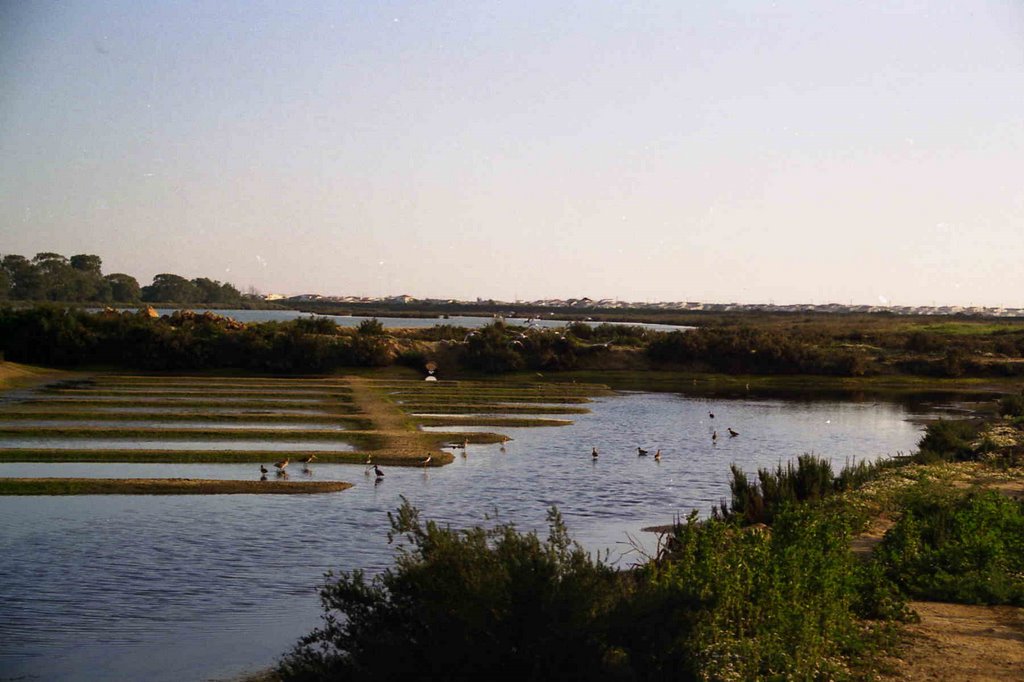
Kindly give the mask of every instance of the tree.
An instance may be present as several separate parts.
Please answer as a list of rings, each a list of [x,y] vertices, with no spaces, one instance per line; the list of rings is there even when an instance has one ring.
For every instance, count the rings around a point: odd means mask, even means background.
[[[0,300],[7,300],[10,293],[11,284],[10,277],[4,269],[0,268]]]
[[[82,272],[91,273],[100,276],[102,271],[102,261],[99,256],[86,254],[79,254],[71,257],[70,262],[70,266],[74,269]]]
[[[11,289],[11,298],[19,300],[36,300],[44,297],[43,280],[38,268],[30,261],[23,256],[14,254],[9,254],[2,259],[2,267],[9,277]]]
[[[196,287],[199,293],[199,301],[211,304],[226,304],[237,303],[241,298],[241,294],[233,285],[201,277],[192,280],[192,284]]]
[[[141,292],[140,286],[135,278],[123,273],[113,273],[104,278],[110,287],[111,300],[117,302],[136,302],[140,300]]]
[[[151,285],[142,288],[141,295],[142,300],[148,302],[163,302],[192,303],[200,300],[200,291],[196,285],[180,276],[168,273],[163,273],[155,276]]]

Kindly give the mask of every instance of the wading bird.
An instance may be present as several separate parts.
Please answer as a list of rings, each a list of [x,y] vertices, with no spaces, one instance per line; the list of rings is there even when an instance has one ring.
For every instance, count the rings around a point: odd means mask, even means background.
[[[301,460],[304,464],[308,465],[309,464],[315,459],[316,459],[316,455],[315,454],[311,454]]]
[[[660,462],[661,456],[661,452],[659,448],[654,455],[654,460]]]
[[[712,441],[715,442],[717,441],[718,437],[717,430],[715,430],[712,435]]]
[[[268,473],[268,469],[263,465],[261,463],[260,468],[261,475],[262,474],[266,475],[264,474]]]
[[[648,451],[643,449],[639,447],[637,447],[637,452],[638,456],[646,456],[648,453]]]
[[[592,447],[592,457],[593,459],[597,459],[599,455],[598,451],[596,447]]]
[[[287,467],[289,463],[289,457],[282,460],[274,463],[274,465],[279,471],[283,471]]]
[[[425,467],[429,465],[429,464],[432,460],[432,455],[427,454],[429,455],[422,461],[421,465]]]
[[[730,427],[727,429],[730,437],[735,437],[739,435],[739,433],[734,430]]]
[[[714,419],[715,417],[713,413],[714,412],[709,412],[709,417],[710,419]]]
[[[377,465],[373,465],[373,468],[377,479],[380,479],[384,477],[384,472]]]

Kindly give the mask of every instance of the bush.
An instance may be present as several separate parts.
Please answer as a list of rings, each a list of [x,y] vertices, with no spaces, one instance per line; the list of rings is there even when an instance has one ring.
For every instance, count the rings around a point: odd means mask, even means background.
[[[693,516],[675,529],[669,555],[643,569],[637,590],[614,620],[622,626],[615,634],[638,679],[670,679],[701,680],[836,679],[848,674],[848,663],[879,643],[876,630],[859,620],[863,611],[888,609],[891,613],[902,613],[902,602],[881,573],[861,570],[849,549],[850,527],[842,515],[801,507],[780,511],[771,532],[743,532],[735,523],[719,520],[700,522]]]
[[[1024,416],[1024,395],[1009,395],[1001,399],[1000,404],[1000,412],[1002,416],[1017,417]]]
[[[743,471],[731,464],[732,479],[730,483],[731,501],[727,507],[724,502],[716,514],[724,518],[737,518],[744,524],[766,523],[772,524],[776,515],[781,509],[798,503],[820,501],[835,493],[855,488],[875,477],[882,464],[865,462],[845,466],[838,476],[834,475],[829,460],[809,454],[798,456],[796,466],[790,461],[783,467],[780,463],[775,470],[759,469],[757,482],[751,482]]]
[[[1024,605],[1024,505],[993,491],[965,494],[932,487],[918,486],[906,495],[904,515],[886,535],[877,552],[891,579],[913,598],[976,604],[1003,604]]]
[[[520,534],[512,525],[456,531],[431,522],[421,523],[417,511],[405,501],[391,520],[389,539],[402,535],[410,546],[400,549],[393,568],[368,581],[361,570],[331,578],[320,594],[325,611],[324,625],[305,637],[280,663],[278,671],[284,680],[513,679],[601,679],[607,676],[605,618],[613,605],[618,583],[615,571],[592,558],[570,539],[556,509],[549,512],[550,533],[546,542],[533,533]]]
[[[915,455],[915,461],[919,463],[929,463],[937,461],[965,461],[974,459],[975,455],[971,443],[978,435],[979,427],[972,422],[963,420],[940,420],[928,425],[926,432],[918,444],[918,451]]]

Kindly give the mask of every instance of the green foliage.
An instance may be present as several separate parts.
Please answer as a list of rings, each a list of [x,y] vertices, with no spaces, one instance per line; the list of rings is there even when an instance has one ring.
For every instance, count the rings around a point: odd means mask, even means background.
[[[125,303],[131,303],[138,302],[141,297],[141,288],[135,278],[123,273],[113,273],[104,277],[110,289],[110,298],[112,302]]]
[[[855,488],[875,477],[882,464],[862,462],[845,466],[838,476],[834,475],[829,460],[812,455],[806,454],[798,457],[795,467],[791,461],[777,466],[775,470],[760,468],[757,482],[750,481],[745,473],[735,465],[731,465],[732,479],[730,483],[731,501],[728,507],[724,505],[715,513],[721,517],[738,519],[745,524],[765,523],[772,524],[780,511],[798,503],[820,501],[833,494]]]
[[[1024,504],[994,491],[965,493],[932,485],[918,485],[905,495],[903,515],[894,528],[890,529],[876,553],[892,580],[914,598],[967,603],[1024,605]]]
[[[489,373],[509,372],[523,368],[525,362],[514,344],[518,341],[522,347],[522,339],[514,338],[509,328],[500,320],[467,334],[460,356],[462,363],[470,368]]]
[[[199,278],[189,281],[177,275],[163,273],[156,276],[152,285],[141,290],[136,279],[121,272],[103,276],[101,257],[90,254],[78,254],[68,258],[54,252],[41,252],[29,260],[20,255],[10,254],[0,260],[0,300],[5,298],[28,301],[112,303],[132,303],[141,299],[151,302],[199,303],[227,306],[241,302],[241,294],[233,285],[204,278]]]
[[[656,362],[688,366],[700,370],[706,369],[728,373],[787,374],[803,373],[835,375],[863,375],[870,371],[870,363],[861,351],[845,349],[840,352],[829,351],[824,337],[805,334],[799,335],[770,330],[738,326],[702,328],[656,335],[647,348],[647,355]]]
[[[966,461],[975,459],[976,455],[970,443],[978,436],[979,426],[972,422],[964,420],[941,420],[928,425],[926,432],[918,444],[918,451],[915,455],[915,461],[922,463],[928,463],[938,461]]]
[[[357,328],[357,334],[364,336],[381,336],[385,334],[384,326],[377,318],[372,318],[361,321]]]
[[[1008,395],[1001,399],[1000,404],[1000,414],[1004,416],[1013,417],[1019,417],[1024,416],[1024,394]]]
[[[286,323],[269,323],[240,326],[224,317],[180,312],[158,319],[129,313],[97,314],[54,306],[38,306],[24,309],[0,308],[0,350],[12,361],[49,365],[111,364],[155,370],[196,370],[212,368],[236,368],[259,371],[291,373],[323,373],[340,366],[378,366],[390,364],[396,355],[395,342],[390,337],[340,333],[332,321],[298,320]]]
[[[142,288],[141,296],[143,301],[150,302],[161,302],[192,303],[200,301],[200,292],[197,286],[181,276],[169,273],[162,273],[155,276],[151,285]]]
[[[534,533],[521,534],[511,525],[458,531],[420,520],[417,511],[405,500],[397,513],[391,516],[391,538],[402,537],[408,544],[398,552],[394,567],[369,581],[361,571],[344,573],[329,581],[320,594],[326,613],[323,625],[304,638],[281,662],[278,672],[284,680],[513,679],[585,680],[603,677],[606,615],[613,603],[616,585],[615,571],[593,559],[570,540],[557,510],[549,513],[550,534],[544,541]]]
[[[733,522],[719,520],[699,521],[695,513],[676,527],[666,550],[657,558],[630,572],[618,572],[593,559],[570,539],[556,510],[549,512],[550,534],[545,542],[534,533],[519,534],[511,525],[457,531],[422,520],[405,500],[391,521],[390,539],[405,539],[393,566],[371,580],[361,571],[331,575],[321,592],[324,624],[305,637],[281,661],[277,671],[283,680],[504,679],[555,680],[717,680],[850,679],[852,665],[863,665],[881,645],[882,626],[862,619],[903,616],[906,612],[901,596],[877,567],[859,565],[849,551],[850,527],[844,516],[807,507],[780,512],[772,532],[746,532]]]
[[[859,595],[887,593],[882,575],[858,569],[848,546],[851,528],[842,516],[804,507],[781,512],[771,532],[744,532],[735,523],[718,520],[699,522],[695,515],[677,527],[665,559],[644,567],[637,591],[617,616],[624,648],[641,679],[758,680],[781,679],[840,679],[849,676],[848,660],[877,645],[871,630],[858,619],[868,602]]]

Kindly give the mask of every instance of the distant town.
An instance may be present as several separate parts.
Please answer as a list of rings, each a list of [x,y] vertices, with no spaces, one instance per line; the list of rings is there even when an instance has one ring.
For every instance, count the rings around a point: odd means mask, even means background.
[[[311,294],[288,296],[277,294],[262,295],[263,300],[286,305],[292,303],[313,303],[366,306],[370,305],[439,307],[454,306],[497,308],[514,310],[515,308],[532,309],[540,308],[590,310],[637,310],[691,312],[703,311],[712,312],[822,313],[870,314],[875,313],[901,315],[990,317],[1009,318],[1024,317],[1024,308],[971,306],[916,306],[856,305],[836,303],[779,305],[770,303],[747,304],[735,303],[709,303],[688,301],[664,302],[642,302],[583,298],[504,301],[493,299],[458,300],[454,299],[419,299],[406,295],[382,297],[334,296]]]

